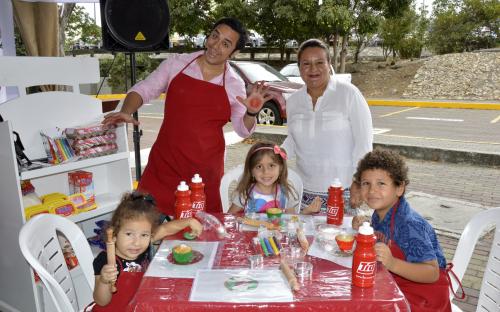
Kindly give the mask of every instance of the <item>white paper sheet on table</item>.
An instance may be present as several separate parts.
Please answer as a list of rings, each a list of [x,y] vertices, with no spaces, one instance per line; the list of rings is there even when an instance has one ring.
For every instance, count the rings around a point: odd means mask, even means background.
[[[293,295],[283,274],[278,270],[268,270],[232,269],[230,270],[198,270],[191,290],[190,301],[234,302],[239,303],[272,302],[293,302]]]
[[[312,256],[323,259],[328,260],[345,267],[350,268],[352,267],[352,255],[350,256],[336,256],[335,253],[338,249],[335,249],[330,252],[325,251],[320,245],[317,241],[317,239],[315,239],[309,249],[307,255]]]
[[[218,242],[201,242],[191,241],[169,240],[164,240],[161,244],[157,252],[149,266],[144,276],[179,278],[194,278],[198,269],[211,269],[213,265],[214,260],[218,245]],[[168,257],[172,251],[173,247],[180,244],[184,244],[192,247],[193,250],[203,254],[203,258],[198,262],[192,264],[182,265],[175,264],[168,260]]]
[[[302,223],[303,228],[305,235],[314,235],[315,233],[315,226],[313,217],[308,215],[298,215],[300,220]],[[242,230],[245,231],[257,231],[258,229],[257,227],[246,225],[242,225]],[[260,220],[267,221],[267,215],[264,213],[258,213],[260,214],[256,214],[259,219]],[[283,214],[281,218],[285,220],[285,222],[288,222],[293,215],[287,214]]]
[[[326,222],[326,215],[321,215],[319,216],[314,216],[313,219],[313,224],[314,228],[321,224],[325,224]],[[342,226],[340,227],[345,228],[351,228],[352,226],[352,221],[353,217],[351,216],[344,216]]]

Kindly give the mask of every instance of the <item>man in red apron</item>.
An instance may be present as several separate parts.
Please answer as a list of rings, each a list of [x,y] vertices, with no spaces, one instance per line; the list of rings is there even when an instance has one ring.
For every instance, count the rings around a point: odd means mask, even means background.
[[[168,215],[174,215],[174,193],[180,181],[189,181],[196,172],[204,179],[208,212],[222,212],[219,190],[220,183],[224,170],[224,157],[225,143],[222,128],[230,119],[236,132],[243,137],[248,137],[255,127],[255,116],[267,99],[265,95],[267,88],[260,84],[254,87],[250,96],[245,101],[245,85],[226,61],[244,47],[246,39],[246,32],[237,20],[225,17],[217,22],[205,42],[205,51],[189,54],[175,55],[166,60],[147,78],[134,86],[128,93],[120,112],[108,114],[103,122],[104,124],[125,122],[138,123],[131,115],[144,103],[159,96],[161,92],[166,92],[164,119],[156,141],[151,150],[148,162],[139,185],[140,190],[151,194],[155,197],[159,210]]]

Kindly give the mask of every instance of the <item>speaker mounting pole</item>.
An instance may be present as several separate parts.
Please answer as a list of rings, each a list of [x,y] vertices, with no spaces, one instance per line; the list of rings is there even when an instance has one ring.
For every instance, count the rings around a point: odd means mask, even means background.
[[[137,125],[133,125],[133,140],[135,156],[136,181],[140,181],[142,176],[141,167],[140,143],[140,137],[142,136],[142,132]],[[136,63],[135,52],[129,53],[130,57],[131,82],[132,86],[136,84]],[[133,118],[138,121],[138,113],[137,111],[133,113]]]
[[[132,87],[136,82],[136,63],[135,52],[152,52],[165,51],[169,49],[169,25],[170,17],[168,5],[168,1],[164,0],[99,0],[101,12],[101,26],[103,46],[106,50],[113,52],[124,52],[126,56],[130,54],[131,83]],[[133,140],[135,156],[136,176],[138,182],[141,178],[140,139],[142,132],[139,127],[134,125],[133,128]],[[132,117],[138,120],[139,113],[135,112]]]

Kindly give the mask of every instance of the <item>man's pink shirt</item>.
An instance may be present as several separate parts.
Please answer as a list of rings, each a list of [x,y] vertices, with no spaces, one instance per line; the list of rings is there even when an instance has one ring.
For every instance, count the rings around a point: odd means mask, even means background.
[[[191,61],[204,52],[202,51],[186,54],[171,54],[168,59],[164,60],[147,78],[133,86],[128,92],[134,91],[140,95],[144,104],[159,97],[162,92],[167,92],[169,84],[176,75]],[[249,131],[245,126],[243,122],[243,118],[246,112],[246,107],[237,100],[235,96],[246,97],[245,85],[243,81],[230,66],[228,62],[226,65],[225,86],[231,107],[231,119],[233,127],[237,134],[242,137],[248,137],[254,130],[256,125]],[[203,80],[201,70],[197,62],[192,62],[183,72],[187,75],[196,79]],[[219,85],[223,85],[223,73],[208,82]]]

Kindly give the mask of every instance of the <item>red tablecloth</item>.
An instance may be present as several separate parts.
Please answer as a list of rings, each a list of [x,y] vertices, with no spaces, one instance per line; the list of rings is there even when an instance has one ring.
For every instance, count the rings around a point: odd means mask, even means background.
[[[306,311],[410,311],[407,301],[388,271],[379,264],[374,287],[365,289],[356,287],[351,285],[351,270],[326,260],[307,256],[307,260],[314,265],[312,280],[302,285],[300,291],[294,293],[294,302],[284,303],[270,303],[242,304],[215,302],[190,302],[189,298],[193,279],[181,279],[150,277],[144,277],[134,298],[126,311],[220,311],[232,310],[241,312],[248,311],[281,311],[285,310]],[[255,252],[249,241],[257,232],[240,232],[235,229],[234,216],[220,216],[224,221],[230,236],[224,240],[220,241],[213,268],[226,268],[249,267],[247,256]],[[266,257],[264,262],[266,267],[271,266],[277,266],[279,261],[278,257]],[[204,233],[200,239],[210,241],[217,240],[215,233]],[[180,239],[179,235],[167,239]]]

